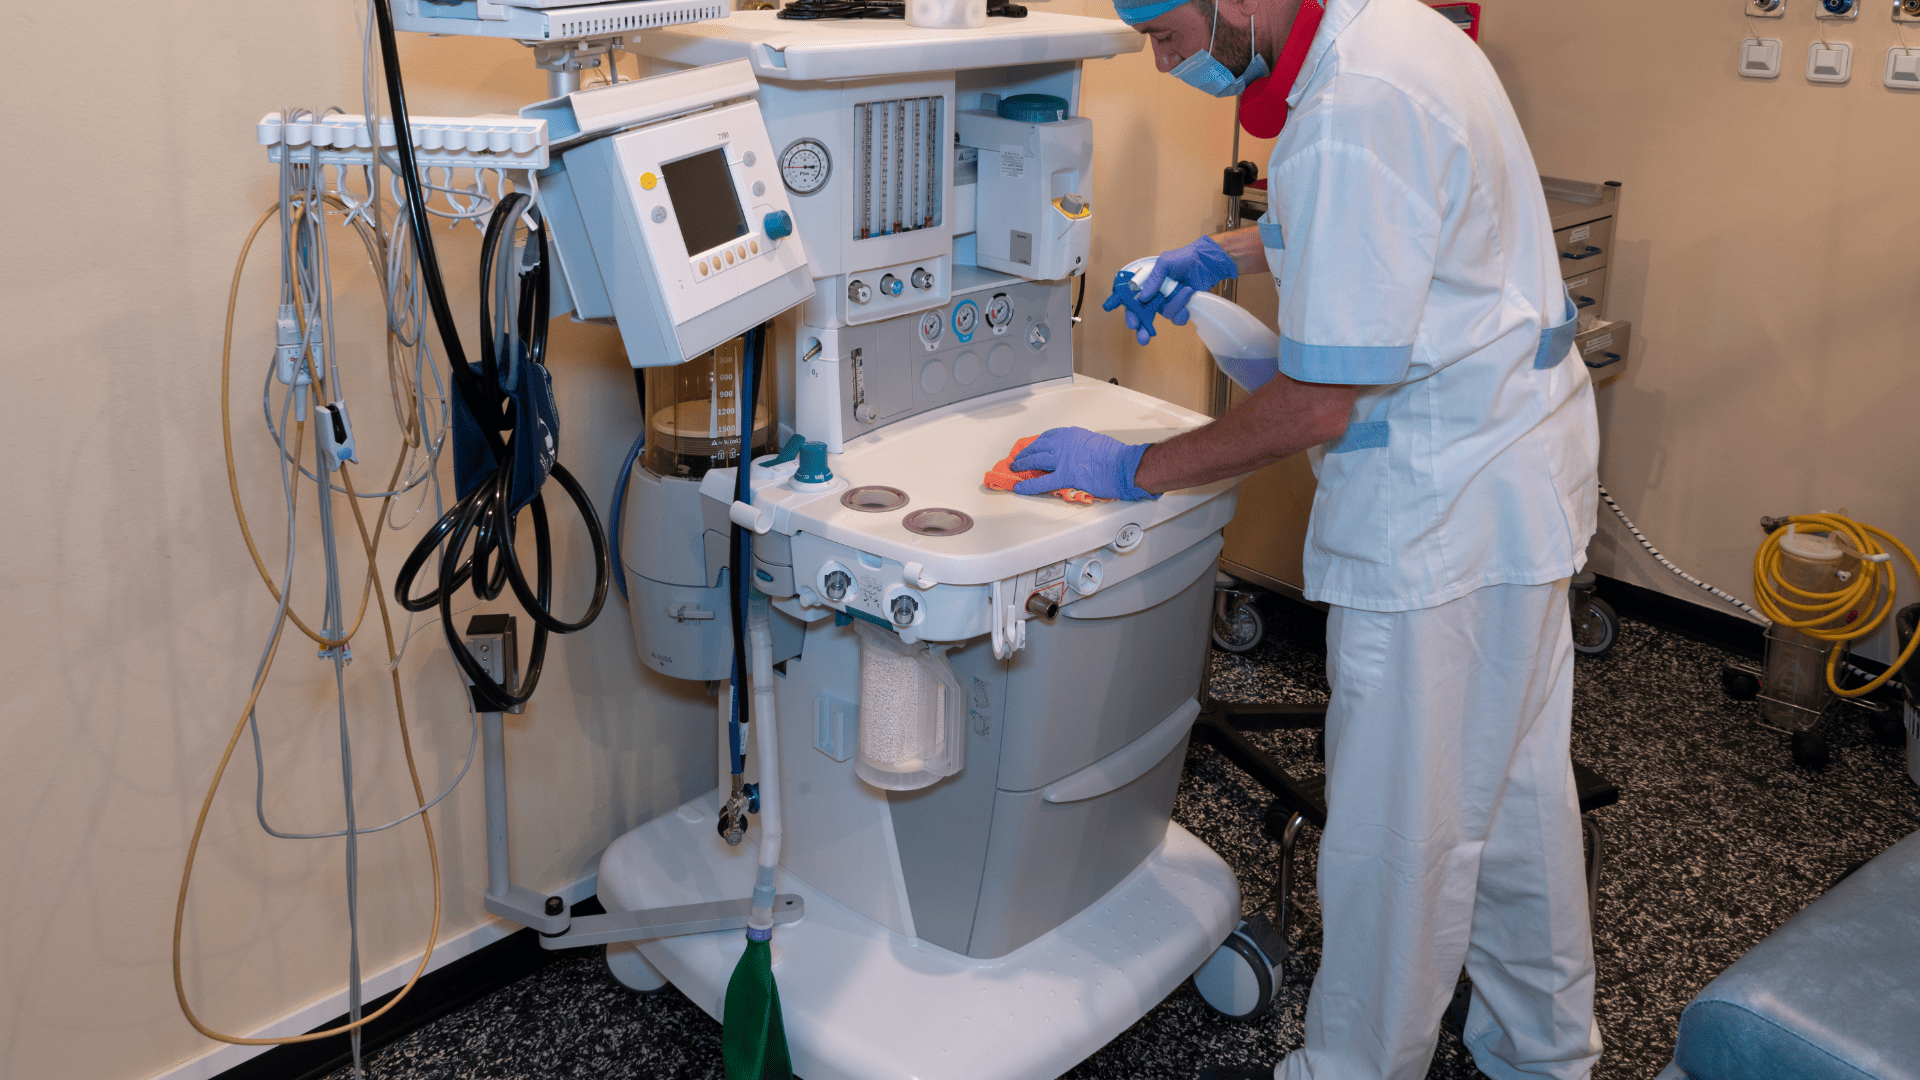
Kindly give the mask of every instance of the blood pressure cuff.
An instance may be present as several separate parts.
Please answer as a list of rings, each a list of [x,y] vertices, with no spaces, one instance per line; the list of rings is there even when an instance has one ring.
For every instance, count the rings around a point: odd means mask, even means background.
[[[550,372],[541,364],[531,362],[524,357],[506,367],[501,380],[505,405],[497,429],[511,434],[505,448],[512,473],[511,511],[516,513],[538,494],[556,460],[559,425]],[[452,435],[457,496],[464,498],[495,473],[497,465],[480,424],[469,408],[464,393],[452,394]],[[480,368],[473,366],[476,379],[480,379]]]

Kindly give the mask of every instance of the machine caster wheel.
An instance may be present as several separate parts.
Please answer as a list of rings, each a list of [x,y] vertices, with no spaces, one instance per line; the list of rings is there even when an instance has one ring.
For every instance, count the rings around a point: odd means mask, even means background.
[[[1271,1007],[1275,991],[1284,979],[1281,966],[1286,954],[1285,943],[1264,915],[1258,915],[1240,924],[1192,977],[1194,987],[1209,1007],[1227,1017],[1239,1020],[1256,1020]]]
[[[1587,618],[1583,622],[1576,613],[1573,624],[1573,641],[1576,652],[1585,655],[1599,655],[1610,649],[1617,639],[1619,624],[1618,616],[1607,602],[1589,594]]]
[[[670,985],[668,979],[643,956],[636,945],[622,942],[605,945],[603,955],[603,962],[609,975],[622,986],[638,994],[655,994],[665,991]]]
[[[1256,647],[1264,637],[1264,621],[1253,600],[1248,600],[1228,615],[1216,614],[1213,621],[1211,636],[1215,646],[1225,651],[1235,653],[1245,653]]]
[[[1818,731],[1798,731],[1790,735],[1790,753],[1796,763],[1805,768],[1816,770],[1824,767],[1830,760],[1830,750],[1824,737]]]
[[[1731,699],[1739,701],[1750,701],[1756,699],[1761,689],[1761,681],[1759,675],[1753,670],[1739,664],[1726,664],[1722,669],[1721,680],[1724,691]]]

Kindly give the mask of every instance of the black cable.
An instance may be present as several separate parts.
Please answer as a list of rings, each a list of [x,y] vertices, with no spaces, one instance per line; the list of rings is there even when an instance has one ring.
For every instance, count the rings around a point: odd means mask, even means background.
[[[501,379],[503,363],[516,377],[512,385],[546,390],[545,375],[537,382],[518,365],[529,363],[544,367],[549,321],[551,255],[545,225],[526,192],[511,192],[492,210],[483,242],[479,291],[482,346],[478,368],[468,362],[441,276],[413,148],[389,0],[373,0],[385,74],[418,269],[459,395],[488,449],[494,468],[432,526],[402,565],[394,583],[397,601],[414,613],[437,606],[452,656],[473,684],[480,711],[504,711],[530,700],[542,673],[548,633],[575,633],[595,621],[604,604],[611,576],[608,540],[589,496],[565,467],[554,460],[548,474],[567,494],[580,514],[593,550],[596,586],[583,618],[569,623],[553,615],[551,533],[542,493],[525,498],[514,490],[513,449],[501,433],[513,431],[518,407]],[[468,651],[453,618],[452,597],[461,585],[470,582],[476,597],[491,601],[509,587],[535,624],[525,672],[516,691],[500,685]],[[529,583],[514,546],[518,511],[530,510],[533,525],[535,573]],[[422,596],[411,596],[414,581],[436,551],[440,554],[437,588]],[[521,265],[501,254],[512,251],[516,226],[524,213],[531,223]],[[496,311],[495,297],[505,297],[513,279],[506,275],[519,275],[514,312]]]
[[[734,689],[731,712],[735,723],[747,723],[748,712],[743,703],[747,689],[745,626],[751,577],[751,532],[735,523],[730,531],[730,598],[734,652],[732,675]],[[742,352],[744,369],[741,380],[745,393],[736,414],[740,428],[739,456],[736,462],[735,500],[744,503],[751,503],[752,440],[757,414],[762,349],[766,328],[764,324],[747,331]]]
[[[1077,321],[1080,317],[1081,309],[1085,299],[1087,284],[1087,276],[1084,272],[1079,275],[1080,279],[1078,294],[1072,312],[1072,318]]]
[[[904,19],[904,0],[791,0],[777,12],[777,18],[799,20],[838,19]]]
[[[904,19],[904,0],[791,0],[777,12],[777,18],[799,20],[840,19]],[[1023,18],[1028,14],[1027,7],[1002,0],[989,0],[987,12],[989,17]]]

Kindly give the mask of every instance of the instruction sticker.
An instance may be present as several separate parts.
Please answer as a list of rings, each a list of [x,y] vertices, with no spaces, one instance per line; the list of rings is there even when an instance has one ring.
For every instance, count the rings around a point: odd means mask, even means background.
[[[1591,235],[1591,225],[1586,225],[1574,229],[1570,234],[1569,238],[1570,242],[1580,242],[1588,240]]]
[[[1583,348],[1583,354],[1591,354],[1611,347],[1613,343],[1613,335],[1609,333],[1595,338],[1585,344]]]
[[[1001,172],[1004,177],[1013,178],[1021,177],[1024,172],[1024,160],[1023,155],[1017,152],[1003,152],[1001,156]]]

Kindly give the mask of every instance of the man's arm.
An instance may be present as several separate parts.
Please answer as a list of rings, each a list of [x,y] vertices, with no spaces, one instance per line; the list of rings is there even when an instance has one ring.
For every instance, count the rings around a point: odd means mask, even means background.
[[[1245,226],[1238,229],[1213,235],[1209,237],[1224,250],[1233,260],[1240,277],[1268,273],[1270,268],[1263,243],[1257,226]]]
[[[1153,494],[1201,485],[1251,472],[1293,454],[1340,436],[1346,429],[1358,386],[1300,383],[1280,373],[1243,402],[1213,422],[1150,447],[1140,461],[1133,483]]]

